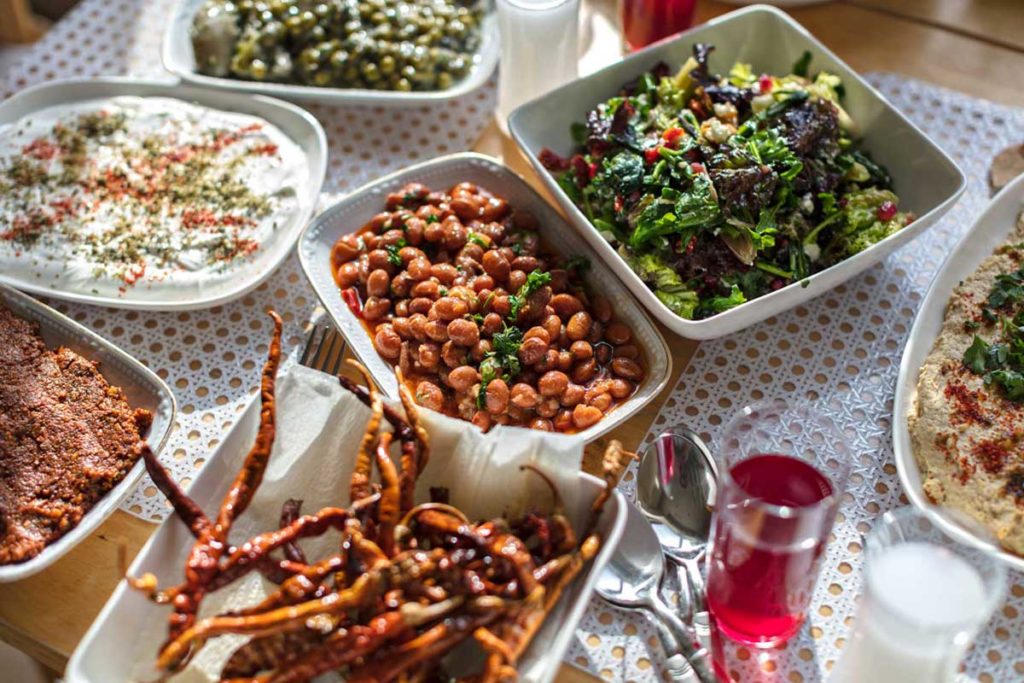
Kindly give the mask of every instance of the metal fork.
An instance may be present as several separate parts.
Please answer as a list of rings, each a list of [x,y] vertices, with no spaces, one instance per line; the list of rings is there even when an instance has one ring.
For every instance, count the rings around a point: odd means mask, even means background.
[[[304,366],[335,376],[340,373],[344,363],[346,343],[342,335],[329,323],[321,323],[314,326],[310,334],[299,362]]]

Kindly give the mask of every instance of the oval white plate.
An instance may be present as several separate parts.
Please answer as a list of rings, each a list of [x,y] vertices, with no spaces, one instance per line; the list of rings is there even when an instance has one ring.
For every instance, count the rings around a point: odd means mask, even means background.
[[[408,92],[384,91],[350,88],[333,88],[260,82],[208,76],[197,72],[189,30],[193,17],[205,0],[181,0],[176,6],[164,35],[162,47],[162,61],[165,68],[190,84],[243,93],[259,93],[288,99],[336,104],[372,105],[396,107],[415,106],[446,101],[460,97],[484,84],[498,64],[500,46],[496,20],[493,11],[488,11],[483,21],[480,47],[471,70],[465,77],[446,90]]]
[[[144,408],[153,412],[153,421],[146,441],[158,456],[170,433],[175,416],[175,400],[168,386],[152,371],[118,347],[57,311],[10,287],[0,283],[0,303],[22,318],[39,324],[43,339],[49,348],[67,347],[89,360],[100,361],[100,371],[109,384],[120,387],[132,408]],[[140,459],[120,482],[93,506],[75,527],[46,547],[34,558],[19,564],[0,565],[0,582],[16,581],[36,573],[49,566],[95,530],[116,508],[132,490],[144,471],[144,462]]]
[[[611,303],[618,319],[628,325],[641,348],[647,365],[644,379],[633,396],[593,426],[578,434],[589,442],[612,430],[654,399],[668,382],[672,361],[665,339],[614,274],[541,196],[518,175],[492,158],[474,153],[459,153],[411,166],[362,187],[325,210],[313,220],[301,236],[298,249],[302,268],[325,308],[356,354],[385,393],[392,398],[397,398],[397,383],[392,366],[380,358],[361,322],[343,302],[329,265],[331,248],[342,235],[359,230],[384,207],[386,195],[411,182],[420,182],[433,189],[445,190],[462,181],[473,182],[508,200],[511,205],[529,211],[538,219],[543,240],[558,254],[581,254],[590,260],[591,267],[583,278],[593,289],[602,293]]]
[[[935,512],[937,520],[945,530],[962,541],[985,547],[989,546],[961,526],[940,507],[934,506],[923,492],[920,472],[913,453],[907,420],[916,393],[919,371],[933,347],[943,323],[948,302],[955,287],[974,272],[983,260],[990,256],[1016,226],[1017,218],[1024,209],[1024,174],[1002,189],[952,251],[936,275],[919,309],[902,357],[895,393],[893,428],[893,441],[896,465],[901,482],[911,502],[919,508]],[[1024,558],[1001,550],[998,554],[1017,570],[1024,570]]]
[[[54,288],[39,279],[16,278],[0,272],[0,279],[21,289],[47,296],[85,303],[119,308],[169,311],[197,309],[221,304],[245,294],[263,282],[286,257],[315,209],[326,171],[327,155],[326,137],[319,123],[311,114],[292,104],[268,97],[240,95],[135,78],[98,78],[48,82],[22,91],[0,105],[0,124],[10,123],[45,108],[89,100],[122,96],[169,97],[224,111],[232,111],[259,117],[276,126],[302,150],[307,160],[309,182],[300,198],[300,206],[266,248],[260,249],[255,259],[238,268],[236,276],[209,287],[198,297],[192,297],[156,283],[141,282],[118,297],[99,296],[91,293],[86,282],[81,288]]]
[[[508,119],[512,136],[531,162],[544,183],[572,223],[644,305],[673,332],[690,339],[710,339],[724,336],[794,307],[829,290],[870,267],[932,226],[955,202],[965,189],[966,178],[953,160],[851,68],[784,12],[770,6],[758,5],[725,14],[669,40],[663,41],[517,108]],[[539,152],[546,147],[564,156],[572,151],[571,123],[584,120],[588,111],[620,90],[622,85],[659,62],[679,66],[689,57],[693,43],[710,43],[716,47],[710,58],[713,70],[725,71],[736,61],[751,63],[756,71],[786,74],[805,49],[813,55],[812,67],[840,75],[846,88],[845,108],[860,126],[865,148],[890,170],[903,207],[915,212],[919,218],[910,226],[862,252],[808,278],[704,320],[684,320],[665,306],[590,223],[539,161]]]

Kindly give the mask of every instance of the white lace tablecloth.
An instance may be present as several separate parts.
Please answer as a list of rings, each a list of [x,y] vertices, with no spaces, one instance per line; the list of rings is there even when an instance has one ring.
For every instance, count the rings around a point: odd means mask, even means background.
[[[743,681],[819,681],[840,652],[854,610],[859,581],[861,535],[881,512],[904,503],[891,454],[890,416],[898,362],[915,313],[931,277],[947,252],[987,202],[987,167],[996,151],[1024,137],[1024,111],[1002,107],[886,73],[870,79],[956,159],[969,176],[969,189],[954,210],[929,233],[859,277],[804,306],[735,335],[702,345],[657,419],[652,432],[678,422],[689,424],[713,441],[719,426],[741,405],[767,396],[801,396],[822,401],[845,428],[861,457],[829,548],[807,627],[787,649],[765,654],[731,647],[731,667]],[[162,456],[176,478],[186,485],[234,422],[255,387],[270,331],[264,311],[271,306],[285,317],[287,350],[300,343],[316,301],[293,256],[259,289],[229,305],[187,313],[139,313],[52,301],[59,309],[122,346],[167,379],[178,399],[179,413],[171,439]],[[457,103],[416,109],[310,107],[327,131],[331,152],[324,195],[345,193],[384,173],[416,161],[472,147],[493,109],[494,81]],[[158,49],[172,2],[168,0],[85,0],[52,30],[11,72],[2,98],[30,85],[62,77],[127,74],[163,78]],[[568,659],[610,681],[647,681],[659,677],[661,656],[654,634],[643,621],[594,599]],[[966,679],[987,683],[1024,680],[1024,629],[1018,615],[1024,608],[1024,576],[1014,574],[1008,602],[997,613],[968,658]],[[147,519],[162,519],[168,509],[147,478],[124,505],[127,510]]]

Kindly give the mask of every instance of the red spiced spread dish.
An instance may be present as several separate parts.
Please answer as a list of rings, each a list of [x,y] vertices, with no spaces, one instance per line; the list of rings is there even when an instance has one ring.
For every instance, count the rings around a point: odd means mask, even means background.
[[[332,250],[332,268],[346,304],[362,319],[378,353],[398,369],[420,405],[473,422],[485,430],[496,424],[519,425],[547,431],[576,432],[589,428],[633,394],[645,374],[645,361],[629,327],[615,318],[609,301],[588,289],[581,275],[590,265],[584,258],[553,254],[540,239],[536,218],[485,189],[464,181],[441,193],[414,182],[387,197],[385,207],[364,228],[340,238]]]
[[[153,416],[147,411],[130,407],[122,390],[107,383],[95,363],[66,348],[47,349],[37,325],[15,316],[8,308],[0,306],[0,347],[5,351],[0,358],[0,565],[19,563],[35,557],[49,544],[73,528],[98,500],[122,480],[140,456],[143,439]]]

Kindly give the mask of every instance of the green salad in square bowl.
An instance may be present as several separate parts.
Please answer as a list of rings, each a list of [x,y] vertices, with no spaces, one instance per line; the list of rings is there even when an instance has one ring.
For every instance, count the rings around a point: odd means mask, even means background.
[[[657,65],[597,107],[571,129],[578,148],[567,158],[543,149],[539,159],[570,198],[664,304],[683,319],[705,319],[812,275],[860,252],[909,225],[915,216],[900,209],[888,172],[858,146],[857,125],[843,108],[844,87],[839,77],[824,71],[811,72],[810,53],[805,53],[785,76],[755,73],[747,63],[736,63],[727,74],[710,73],[707,60],[713,46],[696,44],[692,56],[675,73],[665,64]]]

